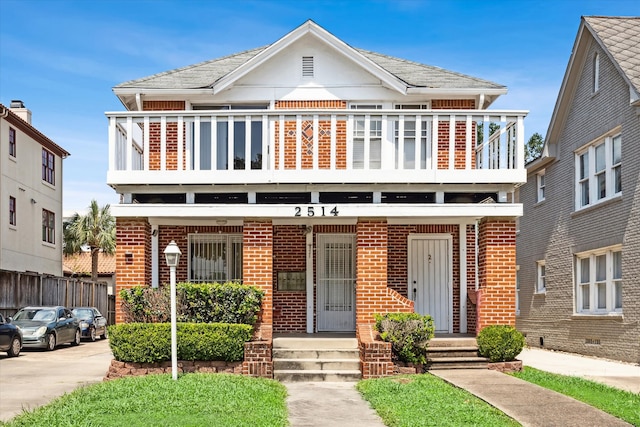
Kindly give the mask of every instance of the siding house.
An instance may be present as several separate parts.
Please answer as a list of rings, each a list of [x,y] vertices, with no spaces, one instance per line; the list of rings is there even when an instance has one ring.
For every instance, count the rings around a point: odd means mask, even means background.
[[[640,17],[582,17],[548,131],[542,156],[527,166],[528,182],[519,189],[519,199],[525,207],[525,215],[521,220],[517,239],[519,274],[519,313],[516,326],[526,334],[529,345],[616,359],[636,363],[640,362],[640,56]]]
[[[127,111],[109,112],[109,164],[107,182],[123,199],[111,208],[117,222],[116,290],[139,285],[162,286],[169,282],[169,271],[163,260],[163,249],[173,239],[184,253],[177,270],[177,281],[240,281],[262,288],[266,293],[259,324],[277,333],[355,332],[362,325],[371,325],[374,313],[413,311],[433,316],[438,333],[474,333],[489,323],[515,324],[516,260],[516,218],[522,215],[522,205],[513,202],[514,189],[527,179],[524,164],[524,111],[499,111],[486,109],[508,89],[493,82],[349,46],[310,20],[270,45],[120,84],[113,89]],[[492,135],[487,134],[491,122],[501,127]]]
[[[21,101],[11,101],[9,109],[0,103],[0,270],[23,272],[27,271],[58,276],[62,276],[62,218],[63,160],[70,154],[31,125],[31,111],[27,109]]]

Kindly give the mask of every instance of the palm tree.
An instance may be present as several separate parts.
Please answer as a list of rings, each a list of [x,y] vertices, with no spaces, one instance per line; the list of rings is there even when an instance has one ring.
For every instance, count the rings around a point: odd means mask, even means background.
[[[91,254],[92,264],[91,281],[97,281],[98,271],[98,259],[100,251],[109,254],[114,254],[116,245],[115,222],[114,218],[110,213],[110,205],[108,204],[99,209],[96,200],[92,200],[87,215],[74,214],[70,221],[64,224],[63,230],[64,234],[64,244],[63,251],[65,255],[76,254],[82,252],[83,247],[89,247]]]

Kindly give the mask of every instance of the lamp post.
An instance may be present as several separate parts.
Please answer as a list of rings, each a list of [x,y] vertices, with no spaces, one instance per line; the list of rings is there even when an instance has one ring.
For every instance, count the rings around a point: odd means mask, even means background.
[[[177,381],[177,340],[176,307],[176,268],[178,264],[181,252],[175,241],[172,240],[167,246],[164,251],[167,265],[170,269],[171,316],[171,353],[172,375],[173,379]]]

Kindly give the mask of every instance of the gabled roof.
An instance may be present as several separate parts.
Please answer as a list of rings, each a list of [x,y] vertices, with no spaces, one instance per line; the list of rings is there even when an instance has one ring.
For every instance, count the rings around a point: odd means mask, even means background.
[[[623,17],[583,16],[580,25],[550,122],[545,140],[545,146],[541,157],[527,165],[527,169],[531,172],[540,168],[553,159],[556,154],[556,144],[568,112],[578,81],[580,71],[584,65],[591,36],[608,56],[630,88],[631,97],[630,101],[631,105],[640,105],[640,17]]]
[[[122,83],[114,87],[116,94],[132,89],[174,89],[202,89],[211,88],[216,92],[223,90],[295,41],[308,34],[312,34],[333,48],[339,53],[351,59],[363,68],[377,77],[388,86],[403,92],[410,88],[474,89],[495,91],[506,94],[506,87],[493,82],[431,66],[360,49],[352,48],[313,22],[309,20],[271,45],[211,60],[185,67]]]

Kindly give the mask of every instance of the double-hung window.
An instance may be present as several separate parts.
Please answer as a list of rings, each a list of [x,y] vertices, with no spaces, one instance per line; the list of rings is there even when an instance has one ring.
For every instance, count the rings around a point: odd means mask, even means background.
[[[621,145],[621,135],[606,137],[576,152],[576,210],[599,203],[620,194],[622,190]]]
[[[615,247],[580,254],[576,255],[576,312],[586,314],[600,314],[622,311],[622,252],[620,247]]]
[[[9,199],[9,224],[13,226],[17,226],[17,214],[16,201],[15,197],[10,196]]]
[[[535,201],[539,202],[545,200],[546,185],[545,182],[545,172],[544,170],[540,172],[536,175],[537,196]]]
[[[240,234],[190,234],[188,238],[189,240],[189,281],[196,282],[217,282],[238,281],[242,281],[242,242],[243,236]]]
[[[16,140],[16,133],[15,129],[10,127],[9,130],[9,154],[10,156],[15,158],[17,153]]]
[[[47,150],[43,148],[42,151],[42,180],[52,185],[55,185],[55,155]]]
[[[55,242],[55,213],[44,209],[42,211],[42,241],[47,243],[54,244]]]
[[[536,288],[536,293],[546,293],[546,269],[545,260],[540,260],[542,261],[537,261]]]
[[[382,116],[373,116],[369,114],[359,114],[354,117],[352,137],[353,137],[353,169],[369,169],[381,169],[382,134]],[[383,108],[381,105],[371,105],[357,104],[351,106],[351,109],[371,109],[375,110]]]

